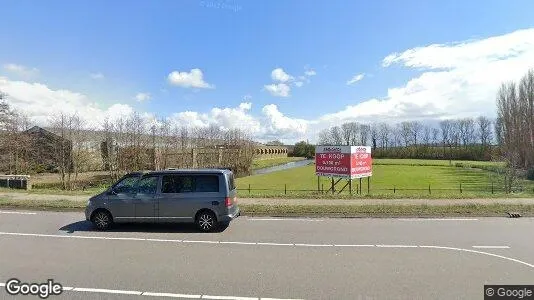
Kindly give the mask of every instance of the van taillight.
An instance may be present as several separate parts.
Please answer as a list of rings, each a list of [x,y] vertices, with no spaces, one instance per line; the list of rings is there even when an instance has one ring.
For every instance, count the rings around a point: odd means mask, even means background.
[[[225,206],[228,207],[232,206],[232,199],[228,197],[226,197],[225,200]]]

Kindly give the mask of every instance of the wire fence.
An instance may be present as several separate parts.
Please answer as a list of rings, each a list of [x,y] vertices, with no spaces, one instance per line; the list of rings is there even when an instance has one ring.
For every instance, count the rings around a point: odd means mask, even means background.
[[[288,184],[276,186],[271,186],[267,188],[257,188],[249,184],[245,187],[238,187],[237,190],[241,195],[250,195],[267,193],[270,194],[285,194],[283,195],[298,193],[321,194],[343,194],[358,195],[384,193],[389,194],[406,194],[406,192],[414,194],[423,194],[430,195],[444,192],[461,194],[468,193],[485,193],[489,194],[506,193],[521,193],[525,192],[534,194],[534,188],[528,188],[521,185],[513,186],[507,189],[503,185],[498,183],[484,184],[472,184],[460,183],[455,187],[434,187],[430,184],[425,187],[409,187],[393,185],[390,187],[379,186],[381,187],[373,187],[365,183],[347,184],[339,186],[325,185],[323,182],[318,188],[312,189],[300,189],[290,188]]]

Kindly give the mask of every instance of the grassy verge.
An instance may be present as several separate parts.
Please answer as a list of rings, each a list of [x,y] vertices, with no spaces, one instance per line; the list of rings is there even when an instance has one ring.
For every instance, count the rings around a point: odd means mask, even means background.
[[[397,191],[395,194],[391,193],[375,193],[360,195],[355,194],[351,195],[347,193],[338,194],[337,191],[335,194],[327,193],[323,194],[315,192],[288,192],[287,194],[282,191],[275,191],[253,192],[249,194],[246,190],[238,192],[238,197],[243,198],[268,198],[291,199],[474,199],[511,198],[530,198],[534,197],[534,194],[525,192],[521,193],[507,194],[503,192],[497,192],[493,194],[485,192],[475,192],[453,193],[443,192],[439,193],[435,192],[429,195],[428,193],[413,193],[413,191]]]
[[[421,205],[365,205],[361,206],[351,205],[253,205],[247,205],[242,208],[244,215],[255,216],[321,216],[344,217],[434,217],[459,216],[506,216],[508,212],[518,212],[523,216],[534,216],[534,205],[516,205],[494,204],[486,205],[470,204],[464,205],[437,206]]]
[[[35,210],[56,211],[82,211],[85,209],[86,203],[81,201],[63,200],[22,200],[4,199],[0,199],[0,208],[21,209]]]
[[[466,216],[506,216],[506,212],[517,212],[524,216],[534,216],[534,205],[504,204],[493,204],[483,205],[479,204],[449,205],[436,206],[430,205],[315,205],[273,205],[251,204],[241,204],[242,215],[251,216],[305,216],[328,217],[423,217]],[[85,207],[85,202],[65,200],[44,201],[24,200],[8,200],[0,199],[0,208],[54,211],[83,211]]]
[[[271,167],[288,163],[296,161],[304,160],[304,158],[300,157],[282,157],[278,158],[262,159],[254,160],[252,166],[252,170],[254,170]]]

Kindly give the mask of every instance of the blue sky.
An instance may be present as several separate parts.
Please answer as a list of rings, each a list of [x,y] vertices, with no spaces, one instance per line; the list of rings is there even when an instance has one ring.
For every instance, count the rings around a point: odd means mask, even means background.
[[[501,36],[500,45],[509,43],[508,51],[524,46],[522,42],[508,36],[519,30],[528,30],[523,36],[531,37],[533,1],[245,1],[241,0],[97,1],[44,1],[2,0],[2,25],[0,29],[0,77],[15,106],[23,107],[22,103],[47,101],[39,98],[39,91],[32,92],[32,100],[22,93],[23,85],[14,88],[14,82],[45,86],[48,94],[41,97],[56,102],[66,101],[76,110],[78,106],[91,106],[96,114],[118,104],[153,116],[173,117],[182,122],[195,118],[201,119],[199,124],[206,124],[219,115],[213,108],[237,109],[242,102],[252,103],[250,108],[230,112],[229,118],[222,118],[221,126],[232,127],[231,118],[243,118],[239,126],[252,121],[258,138],[276,137],[291,140],[309,137],[322,127],[352,119],[375,120],[381,115],[392,115],[376,105],[356,106],[374,99],[394,101],[381,106],[399,105],[398,112],[406,108],[405,100],[395,100],[394,88],[406,89],[414,79],[418,89],[430,89],[435,85],[424,80],[430,76],[445,76],[435,65],[460,51],[456,44],[468,45]],[[443,118],[477,114],[476,105],[469,111],[451,111],[450,106],[440,106],[435,103],[417,103],[418,114],[399,114],[398,118],[426,118],[433,113]],[[443,44],[444,48],[421,66],[412,66],[417,57],[399,57],[395,63],[385,67],[383,60],[392,53],[401,54],[421,46],[432,51],[431,44]],[[180,84],[173,84],[167,79],[170,73],[190,72],[199,68],[207,88],[195,88],[188,79],[180,79]],[[454,79],[473,83],[467,76],[464,57],[470,57],[467,50],[453,63]],[[461,103],[479,92],[478,90],[430,91],[438,95],[450,95],[439,101],[449,101],[452,93]],[[513,79],[533,66],[525,62],[523,71],[512,66],[507,79]],[[289,94],[270,92],[268,86],[273,84],[286,84]],[[273,79],[272,71],[279,68],[291,78],[286,81]],[[71,100],[62,98],[57,92],[66,91],[81,97]],[[523,59],[531,58],[531,44],[527,44]],[[150,97],[139,103],[135,98],[140,92]],[[349,85],[348,80],[361,73],[362,79]],[[484,81],[488,84],[503,79],[501,75]],[[492,57],[490,41],[483,57]],[[183,111],[196,112],[196,117],[180,115]],[[29,111],[29,115],[44,120],[37,111]],[[267,105],[271,113],[264,112]],[[491,114],[489,109],[481,113]]]

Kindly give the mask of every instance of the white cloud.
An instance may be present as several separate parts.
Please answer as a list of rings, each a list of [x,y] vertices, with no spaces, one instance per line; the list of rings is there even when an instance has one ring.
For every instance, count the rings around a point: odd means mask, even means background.
[[[493,117],[496,111],[495,104],[496,93],[501,83],[518,79],[534,66],[534,29],[527,29],[489,38],[449,44],[437,44],[409,49],[400,53],[393,53],[384,58],[383,65],[388,66],[395,64],[409,68],[416,68],[424,72],[408,80],[404,85],[387,89],[387,96],[381,99],[371,99],[349,106],[338,112],[323,115],[318,121],[324,124],[332,124],[349,120],[373,120],[396,121],[414,119],[437,119],[470,117],[482,115]]]
[[[35,123],[39,125],[44,126],[48,124],[51,118],[61,112],[72,114],[76,113],[86,120],[89,125],[96,126],[100,126],[105,118],[115,118],[133,113],[133,108],[128,105],[117,103],[106,109],[101,108],[96,102],[89,99],[86,95],[68,90],[54,90],[43,84],[39,83],[30,83],[23,81],[12,81],[5,77],[0,77],[0,90],[8,94],[8,101],[14,108],[26,114]]]
[[[357,82],[363,79],[365,75],[365,74],[361,73],[363,74],[358,74],[353,76],[350,80],[348,80],[346,84],[349,85],[355,84]]]
[[[278,97],[289,97],[290,95],[290,86],[284,83],[279,83],[275,84],[265,85],[264,88],[271,93],[271,95]]]
[[[281,68],[275,68],[271,73],[271,77],[273,81],[276,81],[284,83],[290,81],[294,79],[294,77],[288,74]]]
[[[202,113],[190,111],[176,113],[171,116],[171,119],[174,124],[182,126],[201,127],[216,126],[224,130],[227,129],[240,129],[245,131],[250,134],[255,135],[261,131],[261,126],[259,121],[251,115],[249,114],[252,104],[248,102],[244,102],[235,108],[220,108],[216,107],[212,109],[207,113]]]
[[[308,121],[301,119],[294,119],[286,116],[278,110],[278,107],[274,104],[270,104],[263,107],[262,112],[264,115],[264,119],[262,123],[264,127],[264,133],[263,133],[265,137],[285,138],[289,138],[293,139],[301,137],[306,134]]]
[[[315,71],[306,66],[305,69],[304,75],[298,76],[296,77],[291,75],[286,72],[281,68],[274,69],[271,73],[271,77],[274,82],[275,83],[264,85],[264,89],[270,92],[271,95],[278,97],[289,97],[291,90],[291,86],[302,87],[305,83],[309,83],[310,81],[309,77],[316,75]]]
[[[311,76],[315,76],[316,75],[316,71],[312,69],[307,69],[309,70],[306,70],[304,74],[309,77]]]
[[[189,71],[191,72],[185,72],[187,71],[182,72],[176,71],[171,72],[168,76],[168,82],[173,85],[186,88],[214,88],[214,85],[208,83],[204,81],[203,77],[203,73],[200,69],[196,68]]]
[[[102,73],[98,72],[99,73],[92,73],[90,74],[90,78],[96,80],[104,79],[105,77]]]
[[[151,98],[151,97],[150,93],[137,93],[135,97],[136,101],[140,102],[144,102],[150,100]]]
[[[5,70],[16,75],[26,77],[34,76],[34,75],[38,74],[39,70],[36,68],[30,68],[20,65],[12,63],[8,63],[3,66]]]

